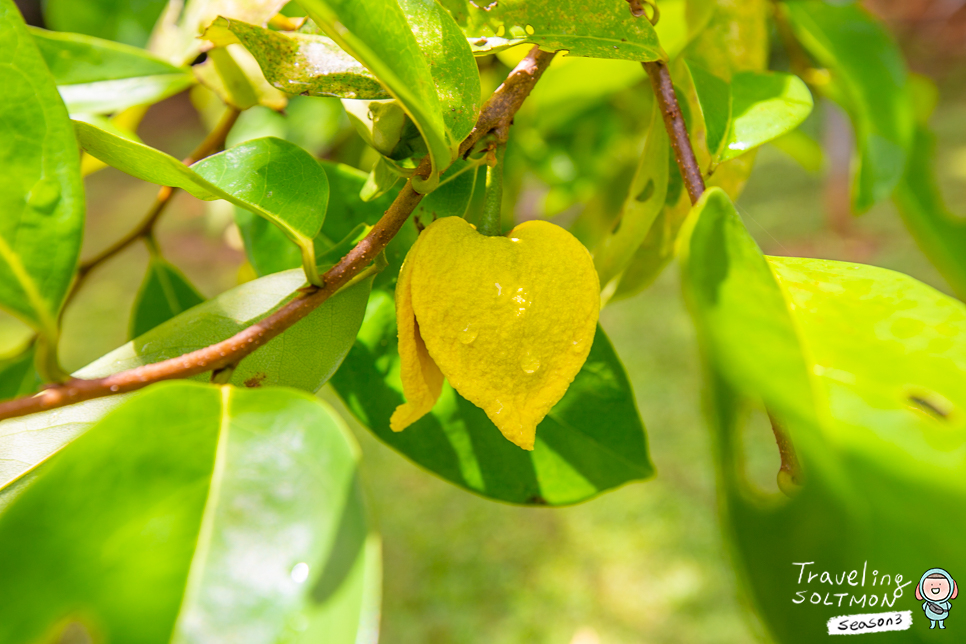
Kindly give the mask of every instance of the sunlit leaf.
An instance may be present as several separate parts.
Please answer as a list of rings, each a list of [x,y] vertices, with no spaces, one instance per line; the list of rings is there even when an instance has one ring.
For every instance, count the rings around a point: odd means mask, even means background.
[[[727,161],[797,128],[811,112],[814,103],[809,90],[799,78],[791,74],[754,72],[745,71],[735,73],[731,82],[732,100],[730,126],[726,143],[719,156],[718,162]]]
[[[38,330],[52,351],[58,334],[58,315],[73,277],[81,241],[84,217],[84,200],[76,142],[67,114],[48,69],[12,0],[0,0],[0,83],[5,97],[0,103],[0,231],[0,304]]]
[[[343,49],[365,65],[401,104],[423,135],[433,163],[433,174],[426,183],[416,180],[416,188],[427,191],[435,188],[439,173],[453,160],[460,143],[475,123],[480,102],[479,76],[469,45],[449,14],[435,2],[408,0],[384,2],[376,0],[298,0],[319,26]],[[380,16],[378,21],[372,20],[372,16]]]
[[[816,60],[831,72],[834,85],[829,95],[844,107],[851,117],[857,138],[858,166],[853,185],[853,205],[860,213],[889,196],[902,177],[914,136],[914,115],[907,90],[907,72],[900,50],[884,26],[870,16],[857,4],[834,5],[817,0],[784,3],[780,6],[790,20],[796,35]]]
[[[282,33],[235,20],[220,17],[204,32],[204,38],[221,47],[236,43],[242,44],[257,60],[266,78],[274,87],[287,93],[314,96],[328,96],[352,99],[384,99],[390,96],[367,69],[337,46],[331,39],[313,34]]]
[[[189,71],[170,65],[138,48],[86,35],[54,32],[36,28],[29,29],[55,80],[62,98],[71,113],[98,114],[112,113],[136,105],[155,103],[185,89],[195,82]]]
[[[465,1],[447,3],[457,21],[477,47],[483,47],[489,38],[496,37],[498,43],[503,36],[516,41],[536,44],[546,51],[567,50],[570,55],[643,61],[656,60],[666,58],[653,27],[647,19],[634,17],[623,0],[606,0],[591,4],[577,0],[501,0],[490,3]]]
[[[82,148],[97,158],[133,176],[153,183],[181,188],[199,198],[208,200],[221,198],[264,217],[281,228],[300,249],[309,279],[317,282],[317,275],[308,274],[315,266],[313,239],[319,232],[325,217],[328,194],[328,184],[325,172],[313,157],[297,146],[281,139],[270,137],[249,141],[203,160],[189,168],[173,157],[143,144],[120,137],[83,122],[74,122]]]
[[[290,299],[296,290],[305,284],[302,271],[292,270],[248,282],[207,301],[165,322],[77,371],[74,375],[81,378],[94,378],[179,356],[224,340],[270,314]],[[371,276],[342,289],[297,324],[244,359],[232,373],[230,383],[252,388],[280,385],[316,392],[339,367],[353,343],[363,318],[372,281]],[[7,485],[38,465],[84,430],[120,400],[122,396],[111,396],[58,409],[0,422],[0,451],[6,460],[0,459],[0,503]],[[207,381],[208,373],[196,378]]]
[[[0,562],[4,583],[0,589],[0,636],[6,641],[30,641],[57,635],[75,619],[89,635],[105,641],[146,640],[208,641],[218,639],[274,641],[296,624],[320,618],[360,623],[366,557],[378,555],[366,545],[368,529],[357,474],[358,450],[343,424],[328,407],[305,394],[278,389],[254,391],[189,383],[165,383],[130,398],[52,460],[37,479],[0,514],[0,545],[9,555]],[[355,643],[355,630],[345,629],[333,643]],[[346,615],[331,614],[335,606]]]
[[[966,363],[966,306],[906,276],[870,266],[810,259],[762,257],[724,193],[710,190],[690,218],[683,267],[685,289],[702,344],[711,392],[709,400],[716,432],[717,458],[724,485],[728,535],[732,535],[755,602],[778,641],[806,643],[825,636],[828,618],[860,609],[848,603],[813,601],[812,592],[847,593],[874,606],[914,605],[912,585],[897,592],[897,574],[915,584],[920,574],[940,561],[950,570],[964,567],[966,556],[941,533],[921,530],[923,500],[953,508],[966,501],[962,453],[966,440],[966,387],[962,386]],[[738,432],[749,405],[760,402],[785,426],[801,464],[801,489],[792,499],[765,498],[748,483],[738,455]],[[828,588],[798,577],[802,569],[793,562],[805,562],[838,575],[868,565],[868,574],[889,574],[886,586]],[[946,526],[954,531],[966,527],[959,518],[951,518]]]

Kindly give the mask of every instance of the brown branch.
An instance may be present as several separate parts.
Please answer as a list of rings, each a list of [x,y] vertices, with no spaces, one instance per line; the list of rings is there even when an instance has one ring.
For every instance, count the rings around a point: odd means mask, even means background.
[[[0,403],[0,419],[12,418],[109,395],[134,391],[158,381],[190,377],[210,371],[221,370],[234,365],[306,316],[359,273],[379,255],[408,218],[423,197],[412,188],[408,180],[389,208],[364,239],[337,264],[323,275],[323,287],[305,287],[294,298],[273,314],[223,341],[175,358],[91,380],[73,379],[63,384],[53,386],[32,397],[20,398]],[[483,106],[477,125],[461,146],[461,153],[468,153],[478,141],[499,125],[509,123],[553,57],[534,48]],[[426,177],[430,171],[429,159],[425,157],[416,170],[416,175]]]
[[[71,292],[71,296],[77,291],[88,275],[94,268],[108,260],[135,242],[150,235],[164,210],[178,189],[166,186],[160,188],[157,197],[140,224],[128,234],[92,258],[84,262],[79,266],[77,278]],[[216,126],[191,154],[182,161],[186,165],[190,165],[219,151],[223,148],[227,137],[240,115],[240,111],[230,106],[225,114]]]
[[[642,63],[651,80],[657,102],[657,107],[661,111],[678,166],[692,203],[696,203],[705,190],[705,184],[690,141],[687,127],[675,94],[673,85],[666,62],[661,61],[652,61]]]

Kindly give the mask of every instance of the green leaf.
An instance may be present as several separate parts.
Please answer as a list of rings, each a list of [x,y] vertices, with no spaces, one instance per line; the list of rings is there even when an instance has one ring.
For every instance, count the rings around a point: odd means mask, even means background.
[[[61,453],[0,517],[0,548],[11,555],[0,562],[4,583],[0,591],[0,640],[31,641],[57,637],[68,622],[76,622],[99,641],[209,641],[213,639],[278,641],[295,625],[320,620],[359,624],[365,583],[357,578],[367,556],[377,554],[366,547],[368,529],[357,474],[358,449],[335,412],[307,395],[279,389],[252,391],[187,383],[163,383],[128,400]],[[356,633],[346,628],[333,643],[354,643]]]
[[[813,102],[810,92],[803,82],[794,75],[770,72],[742,71],[733,74],[730,84],[704,69],[700,64],[688,61],[687,66],[694,84],[697,101],[705,125],[707,148],[711,156],[712,170],[718,165],[794,130],[800,125],[812,110]]]
[[[448,481],[489,498],[513,503],[558,505],[575,503],[630,481],[648,478],[653,474],[644,431],[626,375],[603,330],[599,327],[589,358],[563,398],[538,427],[535,449],[527,453],[507,441],[479,408],[462,398],[447,384],[433,412],[398,434],[389,429],[389,416],[403,400],[400,378],[394,303],[391,293],[377,289],[372,295],[360,336],[332,381],[336,391],[355,416],[379,438],[410,459]]]
[[[817,61],[831,71],[833,84],[829,96],[844,107],[851,117],[856,134],[858,153],[858,167],[853,185],[853,205],[860,213],[889,196],[902,177],[914,136],[914,112],[908,97],[906,67],[899,49],[884,26],[870,16],[858,4],[834,5],[817,0],[782,3],[781,8],[790,20],[796,35]]]
[[[204,299],[179,270],[159,256],[152,254],[145,277],[136,296],[130,322],[129,337],[135,338],[196,305],[202,303]]]
[[[270,137],[249,141],[203,160],[189,168],[173,157],[143,144],[120,137],[83,122],[75,121],[75,127],[82,147],[93,156],[135,177],[157,184],[181,188],[199,198],[209,200],[220,198],[264,217],[281,228],[300,249],[307,276],[312,283],[318,284],[312,240],[320,230],[325,217],[328,194],[328,184],[325,172],[313,157],[297,146],[281,139]]]
[[[327,174],[330,184],[329,212],[322,232],[313,240],[318,258],[336,242],[349,236],[355,227],[362,223],[371,225],[376,223],[391,203],[392,197],[388,195],[369,202],[361,201],[360,192],[366,178],[366,174],[352,167],[323,160],[321,163]],[[269,225],[264,219],[250,215],[247,211],[237,210],[236,218],[245,246],[246,254],[258,275],[265,275],[300,266],[299,256],[276,227]],[[376,283],[395,280],[404,257],[415,236],[415,228],[407,225],[391,242],[386,252],[391,267],[377,276]],[[425,200],[433,199],[431,194]]]
[[[226,104],[242,111],[261,105],[280,112],[285,109],[288,99],[285,94],[271,85],[265,78],[255,57],[239,44],[233,44],[226,47],[217,47],[207,51],[207,61],[191,68],[201,83],[213,92]]]
[[[453,163],[444,176],[438,188],[432,193],[422,199],[413,212],[413,218],[427,225],[438,218],[450,216],[464,217],[467,213],[475,191],[477,171],[480,166],[478,162],[464,160],[460,159]]]
[[[85,35],[53,32],[31,27],[30,32],[55,80],[62,98],[70,112],[90,114],[112,113],[135,105],[152,104],[179,92],[194,84],[194,79],[189,71],[170,65],[138,48]]]
[[[415,186],[424,193],[435,188],[439,175],[455,158],[459,145],[472,128],[478,114],[480,102],[480,82],[476,64],[467,42],[449,14],[436,3],[413,0],[298,0],[315,22],[343,49],[366,66],[406,110],[424,137],[433,165],[433,174],[425,181],[417,181]]]
[[[412,157],[426,155],[426,149],[418,129],[397,100],[375,100],[371,101],[351,100],[341,100],[347,117],[364,141],[383,156],[393,160],[404,161]]]
[[[935,137],[923,126],[919,126],[904,177],[897,187],[893,197],[898,210],[909,230],[924,253],[943,275],[960,299],[966,299],[966,221],[951,212],[944,202],[937,180],[935,166]]]
[[[0,359],[0,401],[36,393],[43,382],[35,367],[36,342],[32,341],[22,350],[10,356]]]
[[[707,147],[713,159],[718,156],[728,134],[729,127],[732,117],[732,92],[728,82],[708,71],[698,63],[691,61],[685,61],[692,79],[699,109],[705,126]]]
[[[305,282],[301,271],[291,270],[245,283],[180,314],[77,371],[74,375],[81,378],[95,378],[182,355],[228,338],[267,316],[286,303]],[[281,385],[316,392],[339,367],[353,343],[363,320],[372,281],[370,277],[344,288],[292,327],[244,359],[232,373],[231,384],[253,388]],[[117,404],[125,396],[111,396],[32,415],[0,422],[0,496],[0,504],[8,486],[37,467]],[[195,378],[207,381],[207,373]]]
[[[392,164],[387,161],[385,157],[379,157],[373,166],[359,195],[363,201],[369,201],[376,199],[389,193],[400,179],[401,175]]]
[[[66,111],[57,93],[54,82],[16,7],[11,0],[0,0],[0,85],[5,93],[0,103],[0,187],[0,233],[0,304],[42,333],[51,356],[47,366],[54,376],[58,375],[54,353],[58,331],[58,316],[73,276],[80,247],[84,217],[84,199],[76,143]]]
[[[651,110],[651,122],[646,143],[615,229],[603,239],[594,251],[594,261],[598,272],[602,293],[609,294],[608,286],[620,275],[630,262],[636,250],[642,245],[655,221],[665,204],[667,195],[670,146],[660,109],[656,107]]]
[[[304,283],[304,276],[298,271],[286,271],[245,283],[197,306],[165,322],[81,369],[76,375],[85,378],[98,377],[171,358],[224,340],[268,315],[287,302]],[[371,276],[341,290],[290,329],[244,359],[234,372],[231,382],[237,385],[255,386],[284,385],[316,392],[340,365],[358,331],[364,313],[371,281]]]
[[[328,96],[351,99],[389,99],[389,94],[366,68],[336,45],[331,39],[313,34],[281,33],[239,21],[220,17],[205,31],[203,37],[220,47],[239,42],[254,56],[269,83],[286,93],[313,96]]]
[[[821,260],[762,257],[725,194],[710,189],[690,217],[682,262],[685,290],[699,332],[711,387],[710,406],[716,431],[718,468],[724,488],[726,529],[735,546],[753,598],[778,642],[813,642],[826,635],[827,619],[849,612],[849,598],[839,607],[837,593],[895,600],[897,573],[914,584],[921,573],[939,563],[952,571],[966,566],[966,555],[946,538],[946,530],[963,530],[966,522],[953,513],[940,532],[921,529],[933,519],[936,507],[957,507],[966,501],[966,468],[960,455],[966,440],[966,395],[962,375],[966,367],[966,306],[902,274],[868,266]],[[738,455],[738,433],[748,406],[758,400],[786,426],[802,468],[803,486],[791,500],[766,497],[749,486]],[[793,562],[814,562],[811,572],[830,571],[833,577],[867,564],[870,581],[873,569],[892,578],[884,587],[831,586],[799,579],[800,568]],[[902,608],[912,603],[913,586],[905,586]]]
[[[718,164],[731,159],[797,128],[811,112],[813,105],[811,94],[805,84],[796,76],[782,73],[745,71],[734,74],[731,83],[732,102],[730,126],[726,143],[717,160]]]
[[[666,59],[653,27],[647,19],[632,16],[624,0],[608,0],[591,4],[580,0],[501,0],[495,3],[476,3],[469,0],[447,3],[460,9],[453,12],[457,21],[477,47],[485,45],[485,40],[495,37],[498,43],[504,36],[514,39],[514,44],[524,42],[536,44],[545,51],[568,50],[568,55],[646,61]]]
[[[142,0],[135,2],[128,0],[85,0],[81,2],[74,0],[45,0],[43,4],[45,23],[53,30],[64,32],[76,32],[140,47],[146,44],[154,26],[167,4],[167,0]]]

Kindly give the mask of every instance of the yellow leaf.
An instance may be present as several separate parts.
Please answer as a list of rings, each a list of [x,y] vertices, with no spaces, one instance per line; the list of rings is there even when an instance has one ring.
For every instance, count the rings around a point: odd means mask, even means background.
[[[441,389],[440,372],[463,397],[482,408],[507,439],[525,449],[533,449],[536,427],[564,394],[584,363],[592,345],[600,307],[599,284],[591,255],[568,231],[544,221],[523,222],[504,237],[482,235],[460,217],[446,217],[428,226],[408,255],[397,286],[397,316],[403,387],[408,402],[397,409],[391,427],[398,432],[430,411]]]

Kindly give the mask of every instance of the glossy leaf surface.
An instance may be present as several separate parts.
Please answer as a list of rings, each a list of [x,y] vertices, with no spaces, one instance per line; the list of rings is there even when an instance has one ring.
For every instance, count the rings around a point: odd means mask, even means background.
[[[74,122],[82,147],[97,158],[133,176],[156,184],[182,188],[198,198],[210,200],[221,198],[264,217],[280,227],[301,250],[305,267],[315,267],[312,239],[319,231],[325,217],[328,194],[328,184],[324,170],[312,156],[294,144],[272,137],[253,140],[207,158],[189,168],[173,157],[143,144],[120,137],[83,122]]]
[[[31,27],[30,31],[56,82],[61,96],[70,112],[88,114],[111,113],[136,105],[154,103],[183,90],[195,82],[189,71],[169,64],[138,48],[86,35],[54,32]]]
[[[718,464],[725,490],[727,531],[733,538],[754,599],[778,640],[808,643],[826,635],[825,620],[849,611],[834,596],[825,604],[825,593],[845,593],[876,606],[917,607],[911,585],[897,591],[897,575],[913,583],[939,559],[947,569],[966,566],[966,557],[941,533],[921,529],[924,498],[937,507],[954,507],[966,500],[962,454],[966,448],[966,388],[962,385],[966,364],[966,306],[904,275],[869,266],[810,259],[762,257],[724,194],[710,190],[692,216],[684,263],[685,289],[705,349],[718,451]],[[738,458],[738,433],[749,403],[759,401],[786,425],[802,467],[804,485],[792,499],[765,498],[748,484]],[[829,587],[799,579],[801,568],[793,562],[809,562],[837,576],[857,568],[860,576],[867,560],[870,581],[873,569],[892,578],[884,587]],[[924,630],[913,629],[904,641],[923,641]],[[961,518],[948,518],[947,528],[961,530]]]
[[[644,431],[625,372],[603,331],[599,327],[587,362],[562,399],[538,427],[535,450],[526,453],[505,439],[481,409],[459,396],[447,383],[433,411],[399,434],[389,429],[389,416],[404,399],[400,380],[394,303],[391,295],[379,289],[373,293],[358,340],[332,380],[333,387],[356,417],[382,440],[418,464],[453,483],[487,497],[512,503],[557,505],[575,503],[632,480],[649,478],[653,474]]]
[[[177,268],[158,256],[151,256],[145,277],[136,296],[130,322],[129,337],[135,338],[200,303],[205,300]]]
[[[425,185],[420,182],[419,188],[429,190],[435,187],[439,172],[449,165],[461,141],[471,130],[479,108],[480,94],[479,76],[468,44],[451,17],[436,2],[357,0],[298,0],[320,27],[343,49],[365,65],[403,106],[423,135],[433,162],[434,173]]]
[[[0,0],[0,83],[5,95],[0,107],[0,215],[0,305],[30,324],[52,341],[57,337],[57,318],[73,276],[80,246],[84,219],[84,200],[76,143],[68,116],[44,61],[12,0]]]
[[[178,356],[223,340],[270,314],[289,299],[294,291],[306,284],[301,271],[291,270],[248,282],[207,301],[165,322],[77,371],[75,377],[93,378]],[[354,341],[364,315],[372,277],[342,290],[284,333],[245,358],[232,374],[230,383],[251,388],[278,385],[316,392],[339,367]],[[41,413],[0,422],[0,451],[5,457],[0,462],[0,503],[10,482],[26,474],[82,432],[124,397],[111,396]],[[208,375],[203,373],[197,380],[208,380]]]
[[[858,211],[865,211],[875,203],[889,196],[902,177],[914,135],[914,116],[907,90],[907,72],[901,53],[884,26],[872,18],[857,4],[835,5],[815,0],[786,3],[782,6],[801,42],[820,63],[831,71],[835,86],[830,96],[842,105],[850,115],[856,132],[859,162],[853,186],[853,204]]]
[[[59,634],[67,619],[78,620],[92,636],[109,641],[207,641],[224,637],[237,641],[273,641],[290,629],[293,622],[305,622],[325,611],[367,553],[365,512],[356,477],[357,448],[332,410],[303,393],[276,389],[256,391],[187,383],[163,383],[129,399],[61,453],[0,516],[0,541],[4,551],[17,556],[4,557],[0,640],[26,641]],[[361,602],[342,602],[343,618],[359,623]],[[362,595],[364,584],[350,583],[352,593]],[[355,642],[355,632],[350,636],[328,642]]]
[[[811,112],[813,105],[811,94],[805,84],[797,77],[790,74],[745,71],[734,74],[731,83],[731,114],[730,125],[726,142],[718,157],[718,163],[731,159],[797,128]]]
[[[656,60],[665,58],[654,29],[648,19],[633,17],[623,0],[606,0],[590,4],[576,0],[551,1],[547,0],[501,0],[495,3],[465,1],[448,3],[458,23],[462,26],[467,36],[480,47],[490,38],[499,36],[513,39],[515,43],[526,42],[536,44],[546,51],[567,50],[569,55],[642,61]]]
[[[220,17],[205,31],[204,38],[221,47],[234,43],[242,44],[256,59],[266,78],[274,87],[287,93],[314,96],[328,96],[351,99],[384,99],[390,96],[366,68],[346,53],[329,38],[312,34],[282,33],[235,20]]]

